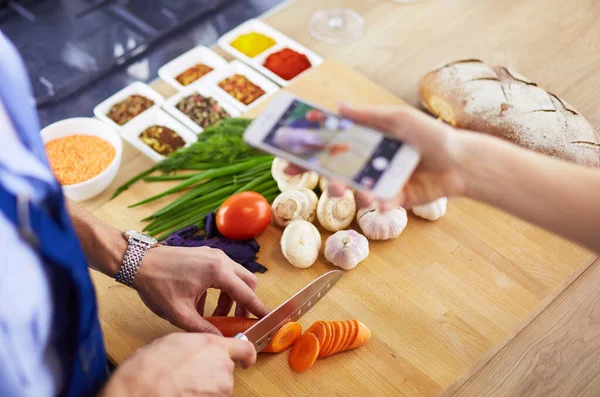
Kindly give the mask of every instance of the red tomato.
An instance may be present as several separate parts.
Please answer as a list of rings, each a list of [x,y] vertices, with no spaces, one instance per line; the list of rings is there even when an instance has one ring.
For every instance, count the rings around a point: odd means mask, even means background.
[[[264,232],[271,222],[271,208],[268,202],[261,194],[254,192],[244,192],[233,195],[222,204],[217,213],[216,220],[217,227],[221,234],[232,240],[245,240],[257,237]]]

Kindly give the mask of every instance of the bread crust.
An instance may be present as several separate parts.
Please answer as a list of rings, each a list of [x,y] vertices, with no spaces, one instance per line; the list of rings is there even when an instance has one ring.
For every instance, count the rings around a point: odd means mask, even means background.
[[[454,62],[430,72],[423,77],[419,84],[419,94],[422,103],[430,112],[456,127],[481,132],[507,140],[524,147],[548,155],[588,166],[600,167],[600,138],[594,129],[581,114],[559,97],[543,89],[519,74],[501,66],[492,66],[476,59],[468,59]]]

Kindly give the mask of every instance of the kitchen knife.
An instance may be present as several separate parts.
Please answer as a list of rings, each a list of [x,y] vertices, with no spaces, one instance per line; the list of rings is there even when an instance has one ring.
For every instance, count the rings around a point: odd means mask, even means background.
[[[338,281],[344,273],[339,270],[334,270],[324,274],[306,286],[300,291],[279,306],[243,333],[236,335],[235,338],[239,339],[248,340],[254,344],[257,352],[260,352],[263,348],[267,346],[275,332],[285,324],[290,321],[296,321],[312,308]]]

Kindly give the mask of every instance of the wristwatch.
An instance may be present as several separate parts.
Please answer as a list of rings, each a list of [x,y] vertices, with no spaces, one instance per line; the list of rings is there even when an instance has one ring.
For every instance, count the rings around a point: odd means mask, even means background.
[[[128,245],[120,268],[115,278],[116,281],[128,286],[131,286],[138,272],[146,251],[158,245],[158,241],[152,237],[133,230],[127,230],[123,232],[123,237],[128,241]]]

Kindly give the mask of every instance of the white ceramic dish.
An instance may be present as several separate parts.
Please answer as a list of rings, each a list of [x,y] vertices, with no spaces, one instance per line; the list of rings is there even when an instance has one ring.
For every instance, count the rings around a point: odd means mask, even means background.
[[[152,149],[139,138],[140,134],[149,127],[156,125],[167,127],[174,131],[185,141],[187,146],[197,140],[196,134],[191,131],[164,111],[159,108],[154,108],[149,111],[132,120],[122,128],[121,132],[122,138],[152,160],[156,162],[162,161],[165,157]]]
[[[115,150],[115,157],[106,169],[94,177],[86,181],[76,184],[63,186],[63,191],[66,196],[75,201],[81,201],[89,199],[98,195],[104,191],[113,181],[116,175],[120,165],[123,149],[122,142],[117,132],[105,124],[94,118],[72,118],[56,122],[44,128],[41,132],[41,137],[44,144],[55,139],[61,138],[72,135],[88,135],[97,136],[103,139],[112,145]]]
[[[179,91],[189,86],[183,86],[175,79],[178,75],[195,65],[200,63],[215,69],[226,65],[227,61],[210,49],[204,46],[198,46],[177,57],[161,67],[158,71],[160,78]],[[194,84],[200,81],[211,73],[210,72],[191,84]]]
[[[231,117],[236,117],[241,114],[239,109],[231,102],[225,99],[213,90],[200,84],[195,83],[164,101],[163,107],[167,112],[192,131],[199,135],[204,129],[190,119],[187,115],[177,109],[176,104],[183,98],[193,94],[197,93],[205,97],[212,97],[217,100],[218,104],[229,113]]]
[[[281,86],[287,86],[305,72],[302,73],[290,80],[285,80],[265,67],[263,65],[268,55],[281,50],[287,47],[293,50],[306,55],[311,63],[312,67],[316,67],[323,63],[323,59],[318,55],[287,36],[261,21],[257,19],[251,19],[227,33],[218,40],[219,46],[225,51],[234,57],[240,59],[258,70]],[[253,32],[261,33],[272,38],[276,41],[275,45],[252,58],[249,57],[231,46],[231,42],[241,35],[250,33]]]
[[[199,84],[204,85],[222,97],[235,104],[242,113],[261,103],[271,95],[279,90],[279,87],[274,83],[247,65],[235,59],[226,66],[215,71]],[[235,74],[240,74],[246,76],[251,82],[260,87],[266,92],[263,95],[248,105],[243,104],[218,86],[218,83]]]
[[[120,126],[109,118],[108,119],[107,115],[113,105],[124,100],[131,95],[141,95],[155,102],[154,105],[136,117],[137,117],[155,107],[160,107],[164,101],[164,97],[147,85],[141,82],[134,82],[116,93],[99,104],[93,110],[94,114],[98,119],[119,130],[129,123]]]

